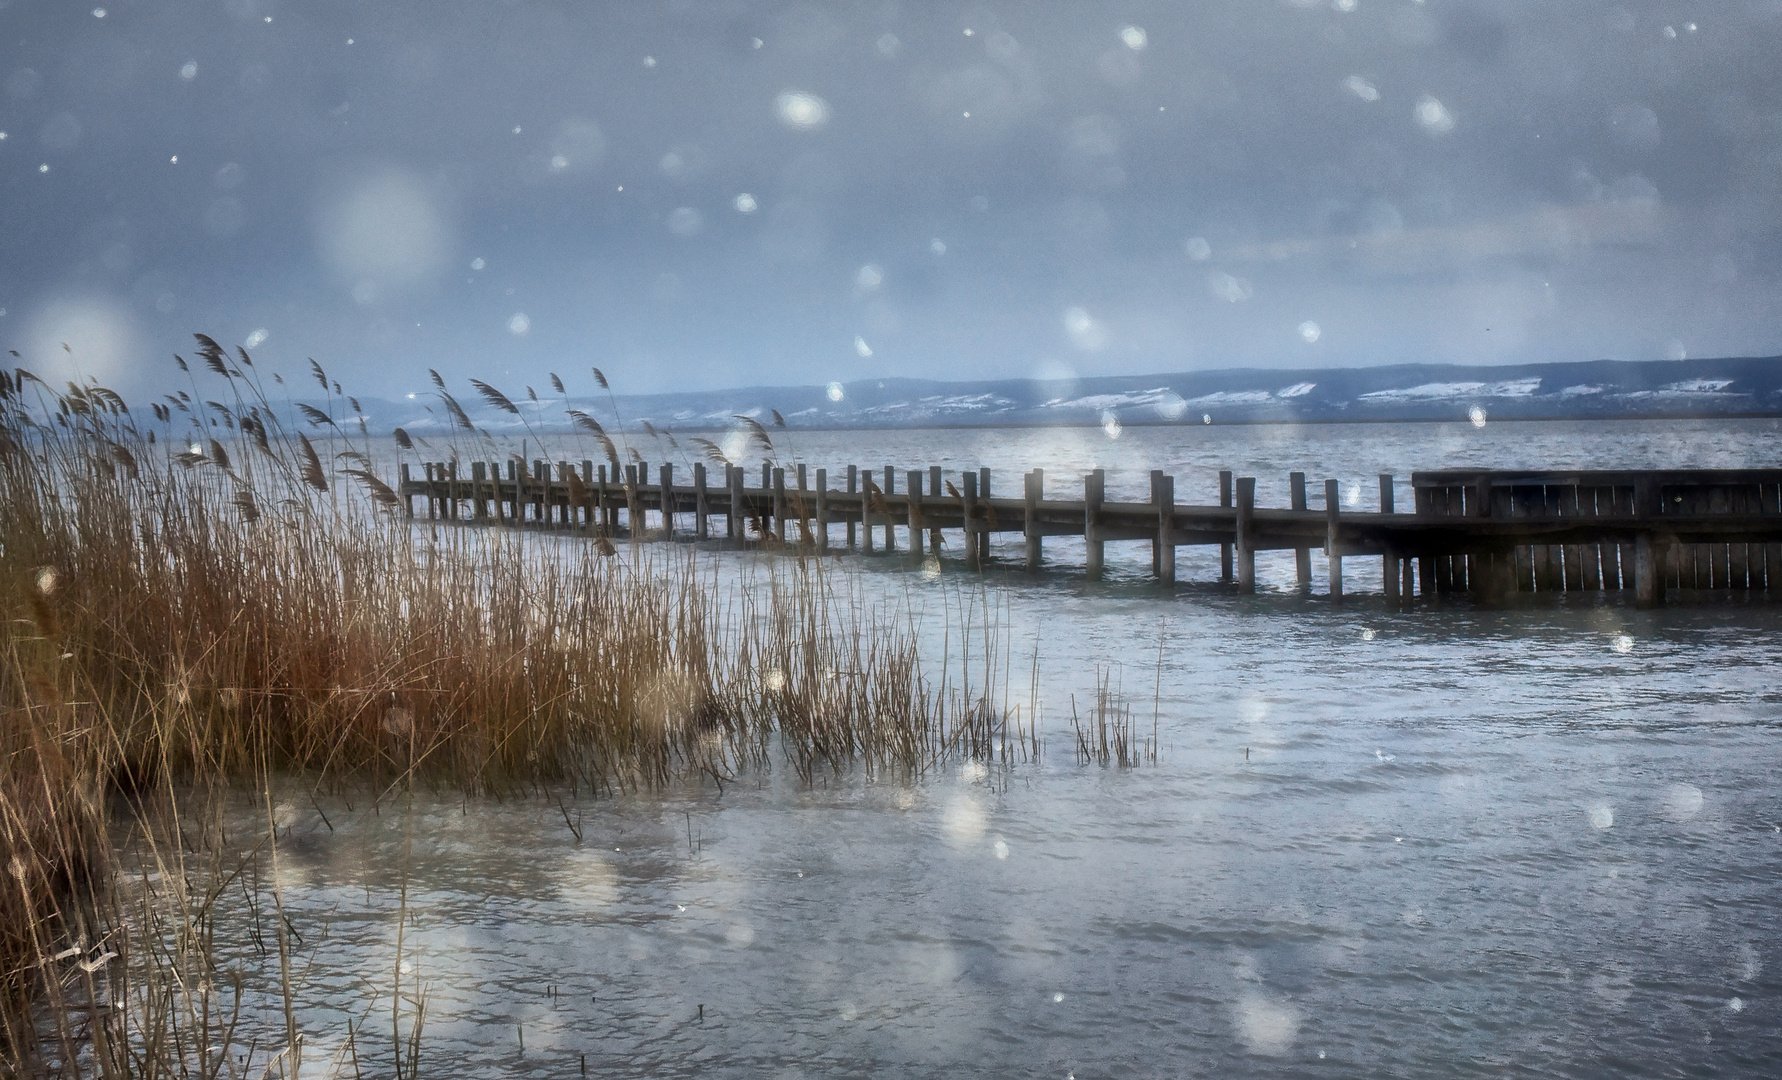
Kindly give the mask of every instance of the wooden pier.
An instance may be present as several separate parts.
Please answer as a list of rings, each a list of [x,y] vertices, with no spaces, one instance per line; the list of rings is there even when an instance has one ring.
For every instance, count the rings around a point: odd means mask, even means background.
[[[1381,474],[1376,510],[1344,509],[1336,480],[1323,480],[1322,507],[1311,508],[1304,473],[1290,474],[1288,508],[1256,506],[1254,478],[1220,472],[1218,505],[1177,504],[1174,477],[1153,471],[1149,502],[1108,502],[1102,469],[1084,475],[1080,498],[1046,498],[1043,471],[1026,473],[1019,497],[993,495],[989,468],[946,476],[938,466],[923,470],[846,468],[833,486],[825,469],[761,467],[758,486],[742,467],[726,466],[714,485],[702,463],[683,482],[673,465],[659,465],[655,484],[645,464],[616,467],[534,461],[531,467],[478,461],[462,476],[456,463],[426,463],[419,479],[403,464],[398,492],[412,518],[421,499],[428,519],[573,529],[612,539],[713,542],[823,553],[840,550],[892,554],[902,550],[940,555],[943,532],[961,533],[964,563],[977,570],[991,563],[990,534],[1021,534],[1026,571],[1039,572],[1047,536],[1082,536],[1087,576],[1100,579],[1109,542],[1150,542],[1154,576],[1173,584],[1178,545],[1219,546],[1222,581],[1253,593],[1257,551],[1294,551],[1299,588],[1310,591],[1314,550],[1326,560],[1329,597],[1341,601],[1345,559],[1379,557],[1386,603],[1461,592],[1489,604],[1519,592],[1626,591],[1642,606],[1657,604],[1672,590],[1782,590],[1782,470],[1593,471],[1589,472],[1438,471],[1412,474],[1413,506],[1403,513],[1395,504],[1393,476]]]

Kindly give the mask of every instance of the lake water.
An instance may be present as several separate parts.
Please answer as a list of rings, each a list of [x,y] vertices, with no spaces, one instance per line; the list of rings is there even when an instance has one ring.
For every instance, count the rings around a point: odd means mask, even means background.
[[[1782,604],[1744,597],[1640,613],[1614,593],[1480,611],[1461,599],[1391,612],[1365,594],[1336,609],[1322,598],[1322,556],[1312,597],[1292,588],[1292,556],[1259,556],[1259,595],[1241,598],[1215,585],[1217,551],[1183,548],[1174,596],[1148,583],[1149,545],[1109,544],[1109,581],[1082,580],[1080,542],[1048,540],[1055,573],[901,572],[862,558],[841,565],[913,616],[937,665],[943,628],[974,602],[1000,610],[1019,704],[1035,663],[1045,742],[1040,760],[1006,767],[954,766],[913,784],[856,774],[801,784],[790,768],[619,800],[482,804],[429,796],[382,806],[295,803],[279,853],[288,913],[304,938],[298,981],[310,1074],[343,1044],[347,1017],[363,1029],[360,1056],[387,1062],[399,893],[407,885],[403,988],[428,988],[422,1075],[601,1076],[1496,1076],[1759,1075],[1782,1060],[1782,801],[1774,782],[1782,762]],[[1144,498],[1152,467],[1174,473],[1178,502],[1216,502],[1219,467],[1257,476],[1260,505],[1285,505],[1288,471],[1340,478],[1361,511],[1375,508],[1375,473],[1446,467],[1751,467],[1782,462],[1782,427],[1759,422],[1155,428],[1097,431],[794,433],[785,452],[824,465],[991,466],[1005,493],[1035,466],[1062,497],[1089,467],[1107,467],[1109,498]],[[1098,669],[1111,671],[1160,754],[1132,770],[1076,763],[1069,734],[1070,700],[1091,698]],[[1377,559],[1350,563],[1349,589],[1378,589]],[[726,573],[766,556],[717,554]]]

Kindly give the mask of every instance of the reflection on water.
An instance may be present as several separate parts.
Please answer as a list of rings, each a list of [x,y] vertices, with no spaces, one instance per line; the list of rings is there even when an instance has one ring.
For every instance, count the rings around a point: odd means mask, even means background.
[[[1116,581],[1093,587],[1074,574],[990,576],[1022,702],[1035,654],[1046,744],[1038,764],[960,767],[911,784],[850,774],[801,785],[789,768],[644,796],[476,803],[441,795],[382,802],[292,798],[280,856],[285,908],[306,942],[298,979],[309,1071],[344,1043],[347,1019],[388,1041],[399,895],[407,882],[404,982],[429,991],[422,1071],[506,1076],[622,1075],[1249,1075],[1756,1074],[1780,1055],[1782,812],[1777,796],[1782,610],[1761,599],[1643,613],[1602,598],[1486,612],[1461,603],[1391,613],[1367,597],[1341,609],[1292,592],[1290,557],[1256,598],[1190,585],[1166,599],[1144,582],[1149,549],[1132,544]],[[1417,428],[1126,430],[1112,449],[1102,432],[799,434],[800,457],[918,464],[989,460],[994,468],[1107,466],[1136,495],[1150,467],[1252,471],[1284,501],[1287,469],[1348,478],[1450,465],[1735,465],[1775,459],[1776,428],[1767,422],[1698,429],[1632,425]],[[1114,665],[1136,714],[1161,733],[1160,763],[1131,771],[1075,764],[1068,739],[1070,699],[1092,697],[1096,665]],[[933,657],[979,584],[950,563],[941,575],[867,574],[918,619]],[[1182,576],[1215,577],[1209,560]]]

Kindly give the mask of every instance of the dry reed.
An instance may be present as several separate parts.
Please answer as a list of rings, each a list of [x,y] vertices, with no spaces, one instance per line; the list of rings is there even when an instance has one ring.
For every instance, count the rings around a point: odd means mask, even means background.
[[[303,407],[316,439],[283,425],[245,351],[232,356],[200,336],[203,376],[153,406],[153,424],[97,384],[54,390],[28,372],[0,373],[0,752],[0,887],[0,1059],[16,1071],[226,1075],[241,989],[209,966],[214,887],[236,872],[216,860],[196,873],[192,846],[175,795],[221,784],[268,785],[275,774],[390,791],[416,782],[499,796],[565,786],[598,794],[651,787],[693,775],[718,783],[784,758],[807,780],[817,768],[922,771],[952,756],[989,757],[1027,750],[1030,737],[995,702],[991,641],[978,687],[931,687],[913,637],[816,558],[779,561],[761,586],[732,587],[688,549],[642,550],[629,559],[604,557],[602,547],[503,530],[439,530],[400,519],[363,424],[356,442],[326,410]]]

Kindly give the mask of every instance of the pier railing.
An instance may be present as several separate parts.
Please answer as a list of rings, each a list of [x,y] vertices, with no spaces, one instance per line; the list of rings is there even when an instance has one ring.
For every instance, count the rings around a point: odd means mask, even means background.
[[[1377,510],[1344,509],[1336,480],[1323,481],[1323,507],[1310,507],[1305,473],[1290,474],[1288,508],[1264,508],[1255,504],[1255,478],[1220,472],[1218,505],[1177,504],[1174,477],[1153,471],[1148,502],[1108,501],[1102,469],[1084,474],[1080,498],[1048,498],[1043,470],[1026,472],[1019,497],[993,494],[989,468],[962,472],[845,467],[833,479],[826,469],[761,467],[758,485],[744,468],[726,465],[714,478],[700,462],[684,480],[673,465],[648,466],[536,461],[529,467],[513,462],[471,462],[465,477],[458,462],[424,464],[419,479],[403,464],[398,492],[412,518],[420,501],[429,519],[572,529],[612,539],[719,542],[825,553],[835,550],[896,554],[900,549],[940,555],[946,531],[960,533],[965,563],[975,569],[990,562],[992,533],[1022,535],[1025,570],[1041,570],[1045,537],[1081,536],[1087,576],[1100,578],[1108,542],[1149,541],[1156,578],[1173,583],[1178,545],[1218,545],[1222,579],[1243,592],[1254,591],[1256,552],[1293,550],[1298,584],[1310,590],[1313,551],[1323,552],[1331,597],[1341,598],[1345,558],[1380,557],[1385,599],[1395,604],[1421,594],[1467,593],[1488,601],[1513,593],[1631,590],[1640,604],[1657,603],[1668,589],[1782,590],[1782,470],[1595,471],[1591,472],[1436,471],[1412,474],[1414,504],[1406,514],[1395,507],[1393,476],[1381,474]]]

